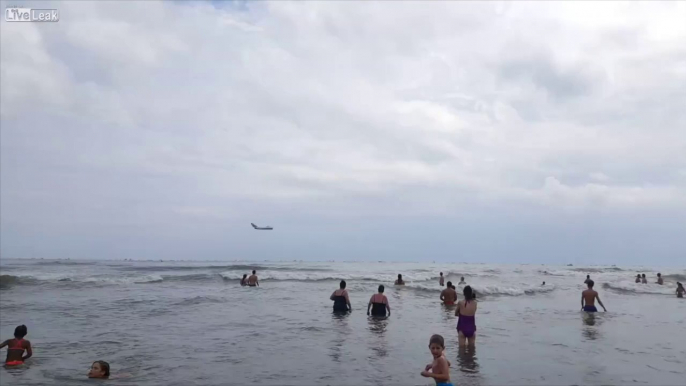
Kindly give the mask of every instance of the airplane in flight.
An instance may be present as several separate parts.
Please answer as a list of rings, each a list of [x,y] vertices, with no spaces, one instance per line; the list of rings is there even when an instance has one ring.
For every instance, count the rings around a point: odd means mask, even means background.
[[[254,224],[255,223],[251,223],[252,227],[256,230],[273,230],[273,228],[269,226],[265,227],[259,227]]]

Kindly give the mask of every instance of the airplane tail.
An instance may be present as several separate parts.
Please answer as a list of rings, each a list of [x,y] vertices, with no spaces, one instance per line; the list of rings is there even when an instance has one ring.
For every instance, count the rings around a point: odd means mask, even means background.
[[[253,223],[251,223],[252,227],[255,229],[257,229],[257,226]]]

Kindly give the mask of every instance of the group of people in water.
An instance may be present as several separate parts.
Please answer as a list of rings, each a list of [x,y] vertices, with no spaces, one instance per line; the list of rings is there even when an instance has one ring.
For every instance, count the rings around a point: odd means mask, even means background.
[[[14,338],[6,340],[0,344],[0,349],[7,346],[7,354],[5,364],[6,367],[17,367],[23,365],[33,354],[32,347],[30,341],[24,338],[28,333],[28,328],[24,325],[20,325],[15,328],[14,334]],[[106,361],[94,361],[88,373],[88,378],[100,378],[105,379],[110,377],[110,366]]]
[[[455,315],[458,319],[456,328],[460,347],[475,345],[476,335],[476,330],[475,316],[478,306],[475,293],[462,276],[458,285],[465,285],[463,289],[463,299],[458,301],[458,295],[455,287],[450,280],[445,284],[442,271],[439,277],[439,285],[447,287],[440,292],[440,299],[445,306],[455,307]],[[429,342],[429,348],[433,358],[433,362],[427,365],[420,375],[435,379],[437,386],[452,386],[449,373],[450,363],[445,357],[444,353],[445,347],[444,338],[439,335],[432,335]],[[0,349],[8,346],[5,364],[8,367],[20,366],[33,355],[30,341],[24,339],[28,332],[26,325],[16,326],[13,339],[6,340],[0,344]],[[384,293],[385,289],[384,285],[379,285],[377,293],[371,296],[367,305],[367,315],[374,317],[387,317],[391,315],[391,309],[388,299]],[[593,289],[594,283],[588,274],[585,281],[587,288],[581,293],[581,309],[586,312],[593,313],[598,311],[595,305],[596,300],[605,312],[606,308],[600,299],[598,292]],[[352,311],[349,294],[346,288],[347,284],[345,280],[341,280],[339,288],[333,292],[329,299],[334,302],[333,309],[336,313]],[[107,362],[100,360],[93,362],[88,373],[88,378],[110,378],[110,366]],[[251,276],[244,274],[240,282],[241,286],[259,287],[259,281],[254,269]],[[676,295],[681,299],[686,291],[681,283],[677,282]],[[648,284],[645,275],[637,274],[636,283]],[[400,286],[405,285],[402,275],[398,273],[398,277],[394,284]],[[657,285],[664,283],[660,273],[658,273]]]
[[[679,298],[683,298],[686,291],[682,283],[676,282],[677,286],[676,291],[676,296]],[[635,283],[648,284],[648,282],[645,274],[636,273]],[[661,273],[657,273],[657,279],[655,283],[659,285],[663,285],[664,283]]]

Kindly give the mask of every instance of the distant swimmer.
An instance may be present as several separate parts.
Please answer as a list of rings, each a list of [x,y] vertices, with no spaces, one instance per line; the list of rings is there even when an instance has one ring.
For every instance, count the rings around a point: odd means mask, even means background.
[[[642,274],[641,283],[643,284],[647,284],[647,279],[645,274]]]
[[[459,345],[464,347],[467,343],[471,346],[475,345],[476,332],[475,315],[477,308],[476,296],[470,286],[465,286],[463,290],[464,300],[460,300],[457,304],[457,308],[455,314],[458,318],[457,327]]]
[[[434,379],[436,383],[436,386],[452,386],[450,378],[450,364],[444,354],[445,347],[444,338],[440,335],[433,335],[430,339],[429,347],[433,358],[433,362],[427,365],[421,373],[423,377],[429,377]]]
[[[542,286],[545,286],[546,282],[544,280],[542,283]]]
[[[676,294],[678,298],[683,298],[684,294],[686,291],[683,286],[682,283],[678,282],[677,283]]]
[[[15,328],[14,335],[15,339],[10,339],[5,341],[0,344],[0,349],[6,346],[8,346],[5,366],[18,366],[24,364],[24,362],[32,356],[32,349],[30,341],[23,339],[28,334],[26,325],[20,325]],[[23,356],[25,350],[27,354]]]
[[[464,277],[461,277],[460,282],[457,284],[460,285],[466,284]]]
[[[602,306],[604,311],[608,312],[600,299],[597,291],[593,290],[594,283],[591,279],[586,283],[589,288],[582,292],[581,303],[583,311],[590,312],[597,312],[597,308],[595,306],[595,300],[597,299],[598,303]]]
[[[259,286],[258,278],[254,269],[252,272],[252,275],[248,278],[247,283],[248,286],[252,287]]]
[[[334,291],[330,297],[330,300],[334,301],[333,308],[333,312],[345,312],[352,311],[351,305],[348,293],[346,289],[346,284],[345,280],[341,280],[339,285],[339,289]]]
[[[636,278],[635,283],[641,283],[641,275],[639,274],[637,274]]]
[[[658,278],[656,283],[660,285],[663,285],[664,282],[661,276],[661,273],[658,273],[657,276]]]
[[[442,291],[440,295],[440,300],[446,305],[454,305],[457,300],[457,293],[452,285],[452,282],[449,281],[447,284],[448,284],[447,288]]]
[[[398,278],[395,282],[394,284],[397,285],[405,285],[405,283],[402,278],[402,275],[400,274],[398,274]]]
[[[110,377],[110,367],[109,363],[101,360],[93,362],[93,363],[88,374],[88,378],[101,379],[106,379]]]
[[[589,274],[588,276],[587,274],[586,281],[585,279],[584,284],[588,284],[589,281],[592,281]]]
[[[377,294],[372,295],[368,304],[367,315],[370,315],[370,308],[371,310],[371,315],[377,317],[385,317],[387,311],[389,317],[391,314],[391,310],[387,298],[384,294],[385,287],[383,285],[379,285]]]
[[[444,286],[444,279],[443,272],[440,272],[439,284],[440,286]]]
[[[247,284],[247,274],[244,274],[242,280],[241,278],[240,285],[242,286],[246,286]]]

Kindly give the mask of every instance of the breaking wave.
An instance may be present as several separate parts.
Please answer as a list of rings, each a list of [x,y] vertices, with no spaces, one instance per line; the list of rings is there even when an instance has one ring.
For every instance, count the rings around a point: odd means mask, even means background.
[[[674,295],[676,286],[668,284],[663,285],[653,284],[655,283],[643,284],[637,283],[630,281],[619,281],[621,282],[607,283],[602,284],[603,288],[624,294],[647,294],[670,295]]]

